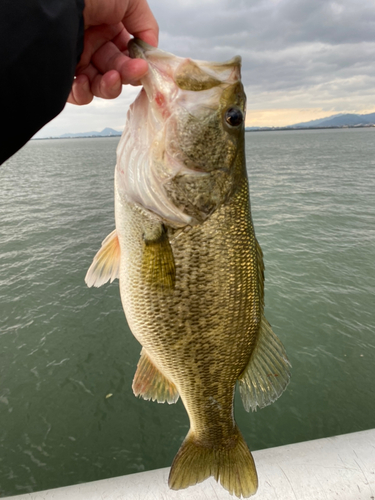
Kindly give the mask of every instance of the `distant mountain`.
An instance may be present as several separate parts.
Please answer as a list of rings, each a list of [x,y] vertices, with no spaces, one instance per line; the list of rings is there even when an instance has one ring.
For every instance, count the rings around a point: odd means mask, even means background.
[[[245,131],[270,130],[288,129],[309,128],[326,128],[330,127],[335,128],[348,127],[375,126],[375,113],[361,115],[359,114],[339,114],[328,117],[307,122],[303,122],[288,126],[282,127],[246,127]]]
[[[375,125],[375,113],[368,114],[361,115],[357,114],[342,114],[334,115],[321,119],[308,122],[298,123],[285,128],[305,128],[328,127],[349,127],[358,126]]]
[[[66,133],[62,135],[59,136],[59,138],[66,138],[85,137],[104,137],[117,136],[121,136],[123,132],[110,128],[107,127],[100,132],[95,131],[79,133]]]
[[[342,114],[336,114],[338,115],[333,115],[329,117],[327,117],[320,119],[313,120],[311,121],[298,123],[290,126],[291,127],[297,128],[301,127],[305,128],[305,127],[309,128],[310,127],[317,127],[327,120],[328,120],[342,116]]]

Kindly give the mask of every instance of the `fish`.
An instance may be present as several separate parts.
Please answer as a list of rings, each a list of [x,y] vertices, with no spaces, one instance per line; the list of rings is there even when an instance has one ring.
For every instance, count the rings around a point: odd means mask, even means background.
[[[258,478],[253,457],[235,421],[233,404],[237,384],[246,411],[261,408],[275,401],[285,389],[290,379],[290,364],[283,346],[264,316],[264,268],[262,251],[255,236],[250,207],[249,186],[246,169],[244,129],[246,98],[241,78],[241,58],[237,56],[226,62],[209,62],[180,57],[151,46],[138,39],[129,41],[130,57],[146,59],[149,72],[141,79],[142,89],[128,111],[126,125],[118,145],[115,172],[115,228],[103,242],[86,275],[86,285],[97,287],[118,278],[122,304],[130,330],[142,347],[132,386],[134,394],[144,399],[172,404],[181,398],[189,417],[190,428],[171,466],[168,483],[171,489],[182,489],[213,476],[230,493],[238,497],[249,497],[257,492]]]

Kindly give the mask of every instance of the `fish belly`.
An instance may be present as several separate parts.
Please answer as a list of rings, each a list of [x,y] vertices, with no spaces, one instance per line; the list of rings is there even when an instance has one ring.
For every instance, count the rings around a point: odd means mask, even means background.
[[[176,276],[174,289],[171,293],[155,289],[145,282],[141,272],[144,247],[144,229],[150,222],[150,217],[146,212],[128,204],[117,196],[116,209],[116,224],[121,247],[120,289],[123,306],[131,331],[146,350],[151,359],[162,373],[175,384],[191,419],[203,430],[225,413],[228,431],[233,425],[231,416],[234,386],[238,377],[247,364],[256,341],[260,312],[258,293],[255,240],[251,219],[246,178],[244,183],[230,202],[222,207],[203,223],[188,230],[176,232],[170,239],[175,262]]]

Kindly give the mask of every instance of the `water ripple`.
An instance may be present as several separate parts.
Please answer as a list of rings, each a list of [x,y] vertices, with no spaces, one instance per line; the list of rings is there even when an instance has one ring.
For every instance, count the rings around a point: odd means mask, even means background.
[[[0,420],[0,495],[10,495],[168,466],[189,426],[183,405],[158,405],[135,399],[130,388],[141,348],[131,335],[122,312],[117,282],[99,289],[86,289],[83,278],[101,242],[114,226],[113,203],[113,174],[117,139],[32,141],[0,169]],[[251,416],[244,412],[240,400],[236,398],[236,418],[252,450],[374,427],[375,404],[372,383],[375,373],[375,269],[375,130],[363,130],[275,132],[245,134],[253,216],[257,235],[266,257],[266,315],[285,345],[293,366],[293,377],[286,393],[273,405]]]

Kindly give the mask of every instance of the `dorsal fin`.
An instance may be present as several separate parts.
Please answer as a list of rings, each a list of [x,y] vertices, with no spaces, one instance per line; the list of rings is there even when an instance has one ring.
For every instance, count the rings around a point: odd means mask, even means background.
[[[116,230],[113,230],[103,241],[100,249],[95,256],[92,263],[87,272],[85,279],[85,281],[88,287],[93,287],[91,286],[99,287],[108,281],[112,282],[115,279],[119,277],[119,271],[121,255],[120,246]]]

